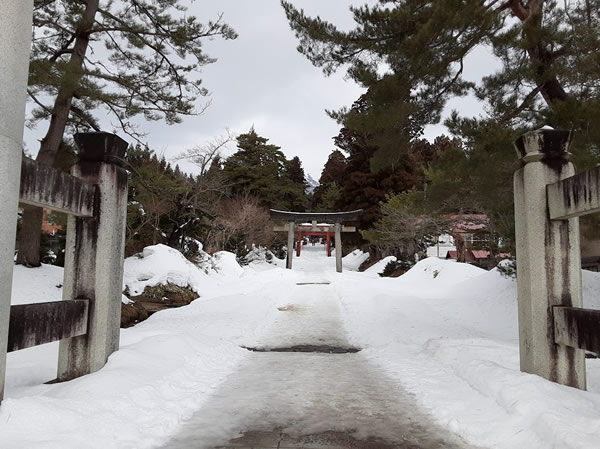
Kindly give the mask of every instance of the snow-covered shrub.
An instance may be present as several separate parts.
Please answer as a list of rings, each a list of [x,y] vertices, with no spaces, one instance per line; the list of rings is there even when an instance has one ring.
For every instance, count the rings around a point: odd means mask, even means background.
[[[379,275],[381,277],[397,277],[403,274],[407,271],[414,265],[408,261],[404,260],[390,260],[386,265],[383,270]]]
[[[497,268],[498,272],[507,278],[516,278],[517,274],[516,267],[516,263],[517,265],[516,259],[504,259],[498,263]]]
[[[253,245],[251,250],[239,261],[241,265],[247,265],[251,263],[272,263],[274,256],[272,252],[265,248],[261,246],[255,246]]]

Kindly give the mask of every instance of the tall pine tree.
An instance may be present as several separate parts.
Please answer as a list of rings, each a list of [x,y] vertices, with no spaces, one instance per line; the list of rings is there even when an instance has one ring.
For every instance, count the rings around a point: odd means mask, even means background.
[[[181,122],[181,116],[194,114],[195,99],[208,94],[197,75],[201,67],[215,61],[203,52],[202,40],[219,35],[226,39],[236,38],[235,32],[220,19],[203,24],[195,17],[186,13],[182,0],[133,0],[125,2],[116,2],[108,0],[35,0],[33,23],[34,28],[28,93],[35,107],[28,125],[32,126],[44,119],[49,122],[47,131],[41,143],[37,158],[40,164],[53,166],[66,131],[100,130],[100,126],[94,115],[95,109],[102,109],[112,115],[124,132],[134,136],[139,135],[131,120],[140,115],[149,120],[163,120],[170,124]],[[39,243],[42,213],[41,209],[27,206],[24,210],[23,226],[20,231],[18,262],[30,266],[39,266]]]
[[[305,184],[302,167],[298,158],[296,162],[287,161],[279,146],[268,143],[269,139],[262,137],[253,128],[247,133],[237,136],[237,143],[238,151],[228,158],[223,165],[223,173],[231,186],[232,195],[251,195],[257,197],[263,207],[291,210],[303,210],[306,206]]]
[[[405,104],[404,123],[422,125],[439,121],[443,109],[450,98],[471,92],[486,103],[489,119],[506,128],[538,127],[543,124],[578,131],[574,145],[580,152],[595,152],[600,142],[600,83],[597,55],[600,51],[600,0],[561,2],[553,0],[431,0],[423,1],[399,0],[381,0],[372,6],[350,7],[357,27],[346,32],[321,19],[308,17],[286,0],[282,4],[291,26],[299,40],[299,51],[327,74],[346,66],[350,77],[366,87],[379,89],[382,84],[396,85],[396,92],[388,102],[398,101]],[[501,65],[500,70],[474,84],[470,73],[465,73],[465,58],[472,50],[484,46],[490,48]],[[390,111],[400,112],[399,106],[387,105]]]

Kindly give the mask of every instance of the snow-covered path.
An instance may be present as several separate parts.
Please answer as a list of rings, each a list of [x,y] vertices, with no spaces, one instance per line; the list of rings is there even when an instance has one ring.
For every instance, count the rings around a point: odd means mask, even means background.
[[[360,353],[334,354],[286,352],[254,352],[186,424],[178,436],[164,446],[170,448],[209,448],[227,444],[224,434],[233,439],[248,431],[280,431],[293,436],[318,434],[326,431],[347,432],[361,440],[374,437],[398,444],[397,448],[449,449],[467,446],[433,424],[428,416],[420,412],[412,396]],[[333,286],[324,284],[328,276],[336,276],[329,271],[307,272],[295,283],[290,282],[289,303],[279,308],[279,314],[269,331],[259,342],[260,347],[275,348],[305,345],[349,346],[341,314],[341,304]],[[323,258],[308,249],[296,262],[296,269],[324,268]],[[313,286],[309,282],[321,282]]]
[[[6,396],[0,408],[0,449],[93,449],[220,448],[386,449],[399,448],[467,448],[449,434],[456,434],[473,446],[492,449],[597,449],[600,438],[600,359],[587,359],[588,392],[558,385],[519,371],[516,283],[497,272],[433,258],[422,261],[400,278],[379,278],[384,261],[359,274],[356,269],[367,256],[358,250],[344,257],[344,274],[335,273],[335,258],[326,258],[323,247],[304,247],[301,258],[294,258],[294,270],[281,269],[283,261],[260,262],[241,268],[230,253],[216,254],[208,274],[187,262],[179,252],[158,244],[126,262],[126,285],[131,292],[166,281],[194,288],[201,297],[188,306],[158,313],[132,328],[122,330],[120,348],[100,371],[60,384],[43,384],[55,377],[57,345],[53,343],[9,354]],[[34,269],[15,267],[14,302],[22,303],[61,298],[62,268],[45,266]],[[250,352],[242,347],[280,347],[302,344],[361,347],[360,353],[344,354]],[[585,307],[600,309],[600,274],[583,272]],[[372,435],[381,439],[359,444],[342,433],[317,433],[328,429],[347,431],[358,438]],[[317,435],[318,444],[287,438],[280,432]],[[399,442],[388,445],[381,438]]]

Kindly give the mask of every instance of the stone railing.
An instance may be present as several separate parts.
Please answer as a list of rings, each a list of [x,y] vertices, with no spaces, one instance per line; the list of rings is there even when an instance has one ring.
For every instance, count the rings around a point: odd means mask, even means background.
[[[3,290],[0,299],[0,310],[9,315],[9,320],[0,321],[0,400],[3,392],[6,356],[9,352],[60,340],[57,381],[68,380],[100,369],[106,362],[110,354],[118,349],[127,202],[127,173],[122,164],[128,144],[116,135],[100,132],[76,134],[74,138],[79,150],[79,161],[69,175],[26,158],[22,159],[19,199],[21,203],[48,208],[68,214],[63,301],[11,306],[10,290]],[[13,254],[4,250],[0,264],[4,271],[12,272]],[[0,215],[16,217],[17,211],[15,203],[4,205]],[[10,187],[0,183],[0,191]]]

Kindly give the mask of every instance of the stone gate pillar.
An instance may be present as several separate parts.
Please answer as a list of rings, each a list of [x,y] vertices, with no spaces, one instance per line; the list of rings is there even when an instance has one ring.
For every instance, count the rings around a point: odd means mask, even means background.
[[[342,251],[341,230],[342,226],[341,223],[335,223],[335,243],[336,265],[336,271],[340,274],[342,271]]]
[[[520,355],[520,365],[523,372],[536,374],[552,381],[582,389],[586,387],[584,351],[554,343],[554,331],[553,306],[582,307],[582,294],[578,218],[551,221],[548,214],[546,186],[573,175],[575,170],[569,160],[570,131],[543,129],[525,134],[514,143],[521,158],[522,167],[514,173],[514,186],[518,295]]]
[[[2,68],[0,72],[0,240],[0,403],[3,398],[11,298],[11,293],[19,195],[23,135],[30,48],[31,40],[33,0],[0,2],[0,55],[2,55]]]
[[[123,166],[123,160],[129,144],[114,134],[100,132],[75,134],[75,141],[79,149],[79,163],[71,170],[74,175],[91,184],[97,184],[99,189],[93,218],[68,216],[67,238],[65,252],[65,276],[63,295],[64,300],[83,298],[89,299],[88,334],[61,341],[59,347],[58,379],[63,381],[96,371],[104,366],[108,358],[119,346],[120,320],[127,204],[127,173]]]

